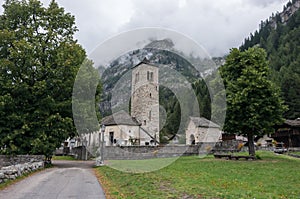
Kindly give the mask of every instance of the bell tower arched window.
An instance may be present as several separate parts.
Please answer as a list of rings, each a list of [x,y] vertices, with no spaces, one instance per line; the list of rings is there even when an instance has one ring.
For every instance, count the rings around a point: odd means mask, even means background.
[[[147,80],[149,81],[153,81],[153,72],[147,71]]]

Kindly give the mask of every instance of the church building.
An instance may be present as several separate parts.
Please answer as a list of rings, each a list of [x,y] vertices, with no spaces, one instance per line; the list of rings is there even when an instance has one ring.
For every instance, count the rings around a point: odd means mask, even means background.
[[[123,110],[115,113],[102,119],[101,124],[105,126],[104,135],[104,141],[106,146],[131,146],[136,145],[140,146],[155,145],[159,144],[160,117],[159,110],[159,67],[149,63],[148,59],[145,59],[131,68],[131,95],[130,114]],[[191,117],[185,133],[187,145],[196,145],[200,143],[218,142],[221,135],[220,127],[216,124],[204,118]],[[87,147],[98,147],[102,138],[100,137],[102,132],[100,131],[94,133],[85,135],[84,138],[87,142]]]
[[[123,110],[103,118],[100,124],[105,126],[104,135],[104,141],[106,146],[129,146],[138,145],[142,146],[149,145],[155,145],[159,144],[159,96],[158,67],[149,63],[148,59],[144,59],[143,61],[133,67],[132,68],[131,101],[131,115]],[[87,147],[91,148],[100,146],[101,135],[101,131],[85,135],[83,139],[87,140]]]

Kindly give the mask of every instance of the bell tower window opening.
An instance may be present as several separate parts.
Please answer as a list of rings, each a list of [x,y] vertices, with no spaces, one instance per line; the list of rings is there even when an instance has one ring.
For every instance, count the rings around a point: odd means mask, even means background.
[[[136,73],[135,78],[135,79],[136,84],[139,80],[139,73],[140,72]]]
[[[153,81],[153,72],[147,71],[147,80],[149,81]]]

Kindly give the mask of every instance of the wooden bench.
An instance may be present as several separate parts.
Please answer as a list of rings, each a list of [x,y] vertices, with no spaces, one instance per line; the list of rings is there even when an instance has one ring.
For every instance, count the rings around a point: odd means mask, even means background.
[[[214,154],[214,157],[219,159],[223,158],[230,159],[231,157],[231,155],[229,154]]]
[[[224,158],[232,160],[246,159],[247,160],[254,160],[257,158],[253,156],[234,155],[228,154],[214,154],[214,157],[219,159]]]
[[[250,160],[254,160],[257,158],[254,156],[244,156],[240,155],[242,156],[235,155],[231,155],[230,159],[236,160],[243,159]]]

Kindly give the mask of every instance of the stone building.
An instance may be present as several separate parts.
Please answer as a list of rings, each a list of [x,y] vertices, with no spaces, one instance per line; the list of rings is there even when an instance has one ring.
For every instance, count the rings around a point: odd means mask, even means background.
[[[131,102],[131,116],[137,120],[141,124],[141,128],[145,131],[149,133],[153,138],[154,136],[154,141],[159,142],[159,86],[158,75],[159,67],[149,64],[148,60],[144,59],[143,61],[132,68],[132,79]]]
[[[221,139],[222,133],[220,129],[220,126],[207,119],[203,117],[190,117],[189,123],[186,132],[186,144],[189,145],[196,145],[202,143],[215,143],[219,141]]]
[[[142,146],[149,145],[155,145],[159,144],[160,117],[159,110],[159,67],[149,63],[149,62],[146,58],[138,64],[132,67],[131,76],[131,115],[124,111],[121,111],[113,114],[102,119],[101,125],[105,125],[104,140],[106,146],[127,146],[138,145]],[[220,126],[202,117],[190,117],[190,121],[186,133],[186,145],[194,145],[200,143],[214,143],[219,141],[221,134]],[[84,139],[88,142],[86,146],[100,146],[100,139],[101,131],[86,135]],[[173,144],[177,144],[179,142],[175,140]]]
[[[145,58],[144,60],[132,68],[131,102],[131,115],[124,111],[120,111],[109,116],[103,118],[100,125],[105,125],[104,140],[105,146],[128,146],[139,145],[143,146],[148,145],[155,145],[159,143],[159,96],[158,73],[158,67],[151,64]],[[91,151],[95,151],[101,144],[101,129],[97,132],[91,133],[82,136],[81,138],[83,145],[87,147]]]
[[[142,124],[140,123],[134,118],[124,111],[120,111],[120,112],[115,113],[102,119],[102,125],[105,125],[104,139],[106,147],[107,146],[122,146],[145,145],[149,145],[153,144],[154,137],[153,137],[146,131],[142,128],[141,127]]]

